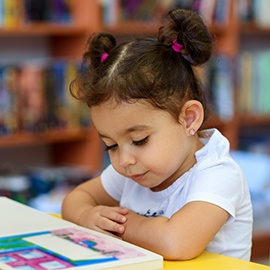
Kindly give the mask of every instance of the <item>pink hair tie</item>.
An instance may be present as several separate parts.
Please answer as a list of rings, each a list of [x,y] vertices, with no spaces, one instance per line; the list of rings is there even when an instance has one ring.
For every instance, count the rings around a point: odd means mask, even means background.
[[[172,44],[173,42],[172,48],[174,51],[180,53],[178,52],[182,52],[181,51],[183,47],[184,46],[180,44],[176,41],[178,40],[173,40]]]
[[[101,56],[101,61],[102,63],[106,60],[109,55],[108,53],[103,53]]]

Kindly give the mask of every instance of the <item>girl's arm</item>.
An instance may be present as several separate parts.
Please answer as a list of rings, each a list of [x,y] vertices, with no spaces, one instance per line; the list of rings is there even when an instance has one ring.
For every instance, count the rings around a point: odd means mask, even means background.
[[[138,215],[130,211],[127,217],[127,221],[125,225],[126,229],[123,235],[123,239],[127,241],[161,254],[165,259],[172,260],[186,260],[191,259],[199,255],[205,248],[228,219],[229,217],[229,213],[214,204],[196,201],[186,204],[182,209],[177,212],[169,219],[165,217],[159,217],[149,218]]]
[[[110,197],[103,187],[101,181],[100,176],[97,177],[82,184],[77,187],[68,194],[64,200],[62,206],[62,217],[65,219],[85,227],[111,235],[115,235],[122,234],[126,228],[122,225],[126,222],[126,215],[129,210],[119,207],[119,202]]]

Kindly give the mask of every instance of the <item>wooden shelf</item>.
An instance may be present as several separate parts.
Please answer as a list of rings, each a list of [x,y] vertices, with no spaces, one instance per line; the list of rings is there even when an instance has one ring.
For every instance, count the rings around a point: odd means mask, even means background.
[[[53,35],[62,36],[69,36],[80,35],[85,33],[89,31],[89,30],[84,27],[78,26],[76,26],[72,24],[61,24],[41,23],[33,23],[29,24],[25,24],[21,25],[16,28],[0,28],[0,36],[35,36],[48,35],[55,36]]]
[[[147,34],[152,35],[156,35],[160,26],[161,26],[161,23],[157,21],[143,22],[145,21],[126,21],[124,22],[120,22],[115,25],[109,26],[104,26],[104,30],[108,32],[112,33],[116,35],[143,35]],[[218,36],[223,34],[226,30],[226,26],[214,24],[209,29],[216,34]]]
[[[218,116],[212,115],[210,115],[203,125],[202,128],[203,129],[213,128],[213,127],[217,128],[222,126],[225,125],[225,122],[221,120]]]
[[[7,39],[10,45],[7,49],[11,55],[16,54],[18,50],[22,49],[22,52],[26,51],[26,56],[18,54],[22,59],[27,58],[27,60],[33,58],[45,57],[71,59],[81,59],[83,53],[85,49],[86,37],[93,32],[100,31],[102,27],[101,22],[100,3],[95,0],[80,0],[79,5],[77,0],[70,0],[72,21],[68,23],[36,22],[24,22],[23,15],[17,22],[17,26],[0,28],[0,35],[2,39]],[[44,132],[28,133],[26,132],[9,135],[0,135],[0,148],[9,152],[9,148],[23,147],[43,145],[48,145],[50,149],[48,159],[44,159],[53,165],[62,164],[74,164],[86,166],[93,172],[99,171],[102,163],[102,146],[99,138],[91,126],[90,128],[60,129]],[[31,42],[33,37],[45,37],[46,39],[43,44]],[[19,43],[21,38],[26,39],[26,44],[30,44],[30,48],[21,48]],[[28,154],[31,155],[31,151],[18,159],[14,157],[14,161],[19,163],[21,158],[28,160]],[[32,54],[31,47],[34,49]]]
[[[46,132],[38,133],[27,133],[25,132],[12,135],[0,136],[0,146],[1,148],[8,147],[14,147],[30,145],[39,144],[43,144],[65,142],[81,141],[87,138],[89,129],[81,129],[77,128],[79,129],[61,130],[54,130]]]
[[[243,115],[239,116],[239,124],[241,127],[254,126],[254,127],[259,126],[270,126],[270,115],[258,115],[246,114],[248,115]]]
[[[102,26],[102,8],[100,4],[97,0],[81,0],[79,5],[76,0],[71,0],[72,6],[72,14],[73,22],[69,24],[39,23],[21,23],[18,27],[8,28],[0,28],[0,36],[4,37],[34,37],[45,36],[49,38],[48,46],[48,50],[51,56],[60,58],[65,57],[80,58],[83,54],[86,40],[86,36],[94,32],[107,31],[115,35],[128,37],[132,35],[156,35],[161,24],[158,20],[144,22],[130,21],[120,22],[115,25],[107,26]],[[210,31],[214,33],[217,38],[217,51],[236,58],[239,52],[240,35],[254,35],[260,38],[265,35],[270,35],[270,27],[260,27],[253,22],[249,23],[240,23],[235,4],[230,4],[230,17],[225,25],[214,24],[210,25]],[[66,142],[82,144],[82,146],[68,150],[67,155],[75,156],[74,153],[82,156],[82,150],[87,152],[84,146],[84,141],[88,135],[82,128],[76,130],[57,130],[44,133],[30,134],[32,133],[22,133],[14,135],[0,137],[0,146],[1,148],[44,143],[57,145]],[[234,149],[237,148],[239,137],[239,132],[242,127],[253,127],[270,125],[270,116],[244,115],[237,116],[230,121],[223,121],[218,117],[210,116],[202,128],[217,127],[230,141]],[[85,162],[88,163],[88,153],[85,153]],[[61,156],[62,148],[57,158]],[[231,3],[235,2],[231,0]]]
[[[263,35],[270,34],[270,26],[268,27],[263,27],[259,25],[258,25],[254,22],[241,22],[240,25],[240,32],[241,34],[258,35]]]

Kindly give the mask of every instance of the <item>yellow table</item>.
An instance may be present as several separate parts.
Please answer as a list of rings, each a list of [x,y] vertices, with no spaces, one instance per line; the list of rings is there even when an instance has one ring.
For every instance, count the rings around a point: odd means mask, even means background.
[[[180,269],[187,270],[262,270],[266,269],[270,270],[270,266],[268,266],[256,263],[246,261],[226,256],[204,251],[201,255],[196,258],[192,260],[186,261],[164,261],[164,270],[176,270]],[[61,215],[52,213],[50,213],[56,217],[61,218]]]
[[[237,259],[213,253],[208,252],[204,252],[199,256],[193,260],[185,261],[164,261],[164,268],[162,269],[169,270],[174,270],[178,269],[189,270],[263,270],[270,269],[270,267],[265,265],[255,263]]]

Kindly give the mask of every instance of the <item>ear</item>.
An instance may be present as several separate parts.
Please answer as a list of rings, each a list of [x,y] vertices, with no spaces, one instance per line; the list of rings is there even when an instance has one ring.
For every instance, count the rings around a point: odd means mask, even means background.
[[[199,101],[195,100],[188,100],[183,106],[180,113],[179,118],[180,123],[182,123],[186,129],[187,135],[194,135],[202,125],[204,117],[204,110],[202,105]]]

